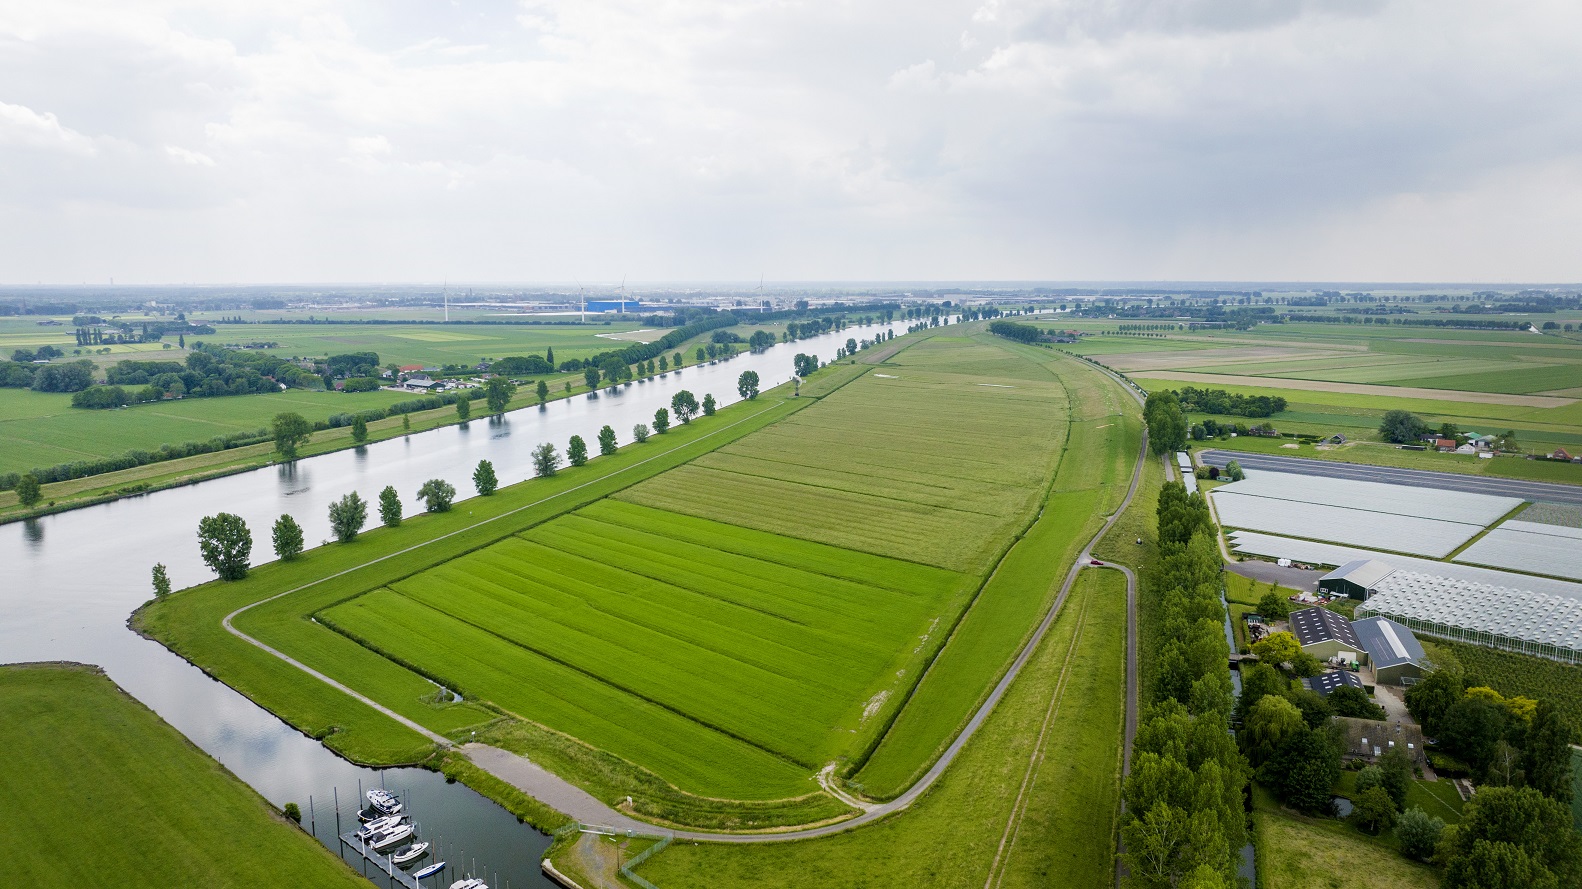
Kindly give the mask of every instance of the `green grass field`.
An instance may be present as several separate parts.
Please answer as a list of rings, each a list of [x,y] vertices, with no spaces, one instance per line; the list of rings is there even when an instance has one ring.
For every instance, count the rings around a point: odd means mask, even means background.
[[[1258,851],[1259,884],[1266,889],[1436,889],[1439,885],[1439,872],[1431,867],[1410,861],[1378,838],[1367,837],[1340,820],[1307,818],[1262,805],[1254,816],[1254,838]]]
[[[8,768],[0,772],[1,826],[8,848],[4,883],[32,887],[114,886],[156,889],[177,886],[240,886],[260,883],[355,889],[369,884],[311,837],[279,815],[251,789],[93,667],[45,664],[0,667],[0,742],[8,752]]]
[[[1081,575],[1058,619],[1001,703],[937,784],[909,809],[873,825],[819,840],[757,845],[673,844],[638,870],[658,886],[765,887],[844,886],[881,887],[1072,887],[1092,889],[1113,886],[1115,820],[1119,803],[1119,764],[1124,692],[1125,610],[1124,580],[1119,573],[1087,571]],[[1065,571],[1050,564],[1050,576]]]
[[[600,794],[643,796],[636,808],[666,820],[716,825],[789,823],[838,816],[845,807],[811,799],[814,772],[829,760],[860,766],[874,749],[886,780],[902,781],[931,762],[1025,639],[1100,509],[1112,509],[1123,494],[1140,426],[1119,387],[1086,367],[1043,350],[1008,349],[985,339],[929,338],[869,373],[844,365],[819,373],[803,391],[849,380],[820,399],[738,405],[588,466],[462,504],[457,511],[516,512],[489,527],[467,529],[399,562],[365,566],[238,616],[238,627],[438,732],[480,728],[510,748],[565,767]],[[140,611],[138,624],[294,723],[362,762],[404,762],[427,755],[419,736],[267,656],[259,657],[209,624],[233,607],[355,563],[354,548],[374,556],[456,524],[444,515],[370,533],[349,547],[329,546],[294,564],[266,566],[245,582],[184,593]],[[970,532],[930,537],[926,523],[906,535],[909,517],[948,508]],[[744,478],[748,509],[708,495],[721,474]],[[1043,506],[1043,517],[979,593],[985,574]],[[488,706],[431,704],[435,681]],[[634,456],[679,443],[673,454],[640,466]],[[747,813],[722,811],[710,797],[744,800]],[[521,721],[488,728],[493,708]],[[856,469],[835,458],[851,440]],[[542,503],[526,498],[559,490],[567,494]],[[1045,490],[1057,461],[1061,469],[1046,503]],[[721,422],[741,421],[742,429],[724,434]],[[971,367],[956,374],[947,355]]]
[[[173,400],[110,410],[73,409],[70,395],[0,387],[0,474],[115,455],[134,449],[157,450],[162,444],[206,440],[217,436],[266,428],[277,413],[297,412],[311,421],[323,420],[334,414],[377,408],[418,397],[412,393],[388,392],[348,393],[290,390],[269,394]]]
[[[651,768],[681,788],[703,796],[757,799],[806,793],[806,777],[848,746],[869,702],[882,701],[907,687],[897,676],[915,672],[914,642],[945,605],[962,594],[966,578],[944,571],[613,501],[604,501],[325,612],[320,617],[402,661],[427,665],[452,687]]]
[[[321,357],[342,353],[372,351],[379,354],[381,364],[476,364],[480,359],[537,354],[553,347],[557,361],[585,357],[631,344],[605,335],[629,333],[644,328],[637,321],[596,319],[587,324],[443,323],[440,313],[397,312],[392,314],[426,323],[383,324],[350,322],[327,324],[298,323],[272,324],[267,321],[282,318],[306,321],[313,311],[242,313],[228,311],[211,317],[202,312],[190,315],[192,321],[212,323],[217,333],[187,338],[189,346],[195,340],[215,345],[273,342],[280,344],[267,352],[285,357]],[[76,345],[69,317],[62,326],[39,326],[32,317],[25,319],[0,319],[0,355],[8,359],[15,349],[54,345],[71,358]],[[186,352],[163,349],[164,343],[110,346],[110,354],[89,356],[100,362],[142,357],[181,358]],[[453,310],[452,317],[455,321],[510,322],[516,318]],[[257,322],[239,325],[214,323],[214,318],[238,315]],[[358,310],[357,317],[373,319],[382,314],[375,310]],[[319,311],[317,318],[333,317]],[[134,326],[145,319],[132,319]]]

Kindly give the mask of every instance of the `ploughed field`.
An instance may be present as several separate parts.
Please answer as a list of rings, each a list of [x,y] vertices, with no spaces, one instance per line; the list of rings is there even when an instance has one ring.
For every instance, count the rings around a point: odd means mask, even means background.
[[[693,795],[747,800],[791,798],[817,789],[812,777],[825,763],[861,760],[877,745],[1006,549],[1038,512],[1067,441],[1068,390],[1054,373],[991,342],[926,341],[901,353],[917,363],[884,364],[804,410],[676,468],[487,546],[318,611],[317,620],[383,655],[477,699],[616,755]],[[912,745],[902,774],[912,774],[956,724],[924,722],[929,742]],[[1004,631],[986,663],[1001,667],[1032,622]],[[951,357],[980,366],[999,362],[1022,377],[952,372]],[[979,669],[972,680],[986,687],[999,670]]]

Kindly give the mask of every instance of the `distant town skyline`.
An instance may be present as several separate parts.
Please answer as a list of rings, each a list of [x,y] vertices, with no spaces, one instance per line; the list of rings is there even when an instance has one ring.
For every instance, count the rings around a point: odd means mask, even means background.
[[[1417,0],[1069,0],[819,4],[587,2],[583,3],[320,0],[103,3],[70,1],[0,8],[0,285],[517,282],[932,282],[1144,283],[1459,282],[1481,286],[1582,280],[1582,113],[1574,99],[1582,78],[1582,6],[1558,2],[1501,5]]]

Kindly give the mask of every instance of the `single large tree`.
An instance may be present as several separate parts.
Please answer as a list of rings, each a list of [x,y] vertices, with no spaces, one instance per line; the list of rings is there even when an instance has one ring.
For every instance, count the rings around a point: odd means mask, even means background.
[[[543,406],[547,401],[549,393],[549,388],[546,380],[539,380],[536,387],[536,394],[539,405]]]
[[[329,517],[332,529],[338,541],[346,543],[354,540],[366,522],[367,514],[367,503],[355,491],[349,493],[339,500],[332,503],[329,508]]]
[[[368,430],[367,423],[364,417],[359,414],[355,417],[351,426],[351,434],[354,441],[359,444],[365,443],[368,439]]]
[[[671,403],[671,409],[675,416],[683,424],[688,424],[693,416],[698,412],[699,406],[695,396],[688,390],[681,390],[673,395]]]
[[[634,424],[633,431],[633,437],[635,442],[640,443],[645,443],[650,434],[650,428],[645,424]]]
[[[304,534],[299,524],[288,514],[283,514],[275,522],[272,529],[272,540],[274,552],[281,561],[290,561],[300,554],[304,547]]]
[[[438,513],[447,511],[451,508],[456,492],[452,485],[441,479],[430,479],[421,486],[416,494],[417,498],[425,503],[425,511],[429,513]]]
[[[1300,811],[1312,814],[1329,814],[1333,809],[1331,791],[1341,772],[1340,753],[1323,734],[1309,729],[1305,729],[1283,743],[1273,757],[1260,770],[1260,779],[1274,788],[1281,799]]]
[[[662,434],[666,433],[670,425],[669,411],[665,408],[660,408],[655,412],[653,427],[655,433]]]
[[[487,381],[485,385],[485,399],[490,414],[498,416],[504,413],[515,393],[516,386],[510,380],[500,376],[495,376]],[[539,381],[539,399],[542,404],[547,394],[547,386],[544,382]]]
[[[38,503],[42,496],[41,486],[36,476],[31,473],[26,473],[21,476],[16,484],[15,489],[21,504],[24,508],[30,508]]]
[[[389,527],[395,527],[400,525],[403,517],[403,508],[397,492],[393,486],[386,486],[379,494],[379,511],[382,523]]]
[[[586,385],[589,390],[596,390],[599,384],[601,377],[600,370],[596,367],[590,366],[585,369],[584,375]]]
[[[613,455],[617,452],[618,446],[616,434],[611,426],[605,425],[601,429],[598,435],[598,441],[601,455],[605,456],[609,456]]]
[[[1425,861],[1432,856],[1440,841],[1445,824],[1442,819],[1430,816],[1419,807],[1414,806],[1399,817],[1395,829],[1395,835],[1405,856],[1414,860]]]
[[[272,422],[272,430],[276,451],[283,457],[289,460],[297,457],[299,447],[308,441],[313,431],[312,424],[302,416],[294,412],[285,412],[276,415]]]
[[[567,459],[571,466],[581,466],[585,464],[588,458],[588,450],[585,440],[579,435],[573,435],[568,444]]]
[[[1399,409],[1391,409],[1383,415],[1378,431],[1383,440],[1394,443],[1415,443],[1430,429],[1420,418],[1408,411]]]
[[[471,407],[471,401],[464,395],[456,400],[455,404],[455,408],[458,419],[465,424],[470,419]]]
[[[758,373],[754,371],[745,371],[738,378],[738,391],[742,398],[753,401],[758,396],[760,381]]]
[[[198,535],[202,560],[224,580],[231,581],[246,578],[252,542],[248,527],[240,516],[223,512],[200,520]]]
[[[531,457],[536,477],[544,478],[555,475],[560,463],[560,457],[555,446],[551,443],[545,442],[536,447],[531,453]]]
[[[490,496],[496,491],[498,484],[497,476],[491,461],[481,459],[473,474],[473,478],[476,489],[481,496]]]
[[[702,411],[705,416],[713,416],[717,408],[717,404],[712,394],[706,394],[702,402]]]

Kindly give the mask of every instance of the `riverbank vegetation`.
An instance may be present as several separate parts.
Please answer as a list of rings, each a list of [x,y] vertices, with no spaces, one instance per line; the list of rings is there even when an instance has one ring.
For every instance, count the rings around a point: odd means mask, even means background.
[[[117,688],[98,668],[65,664],[0,666],[0,741],[8,755],[9,767],[0,772],[0,799],[5,800],[6,884],[33,887],[123,886],[129,889],[257,884],[262,875],[283,885],[358,888],[367,882],[150,710]]]

